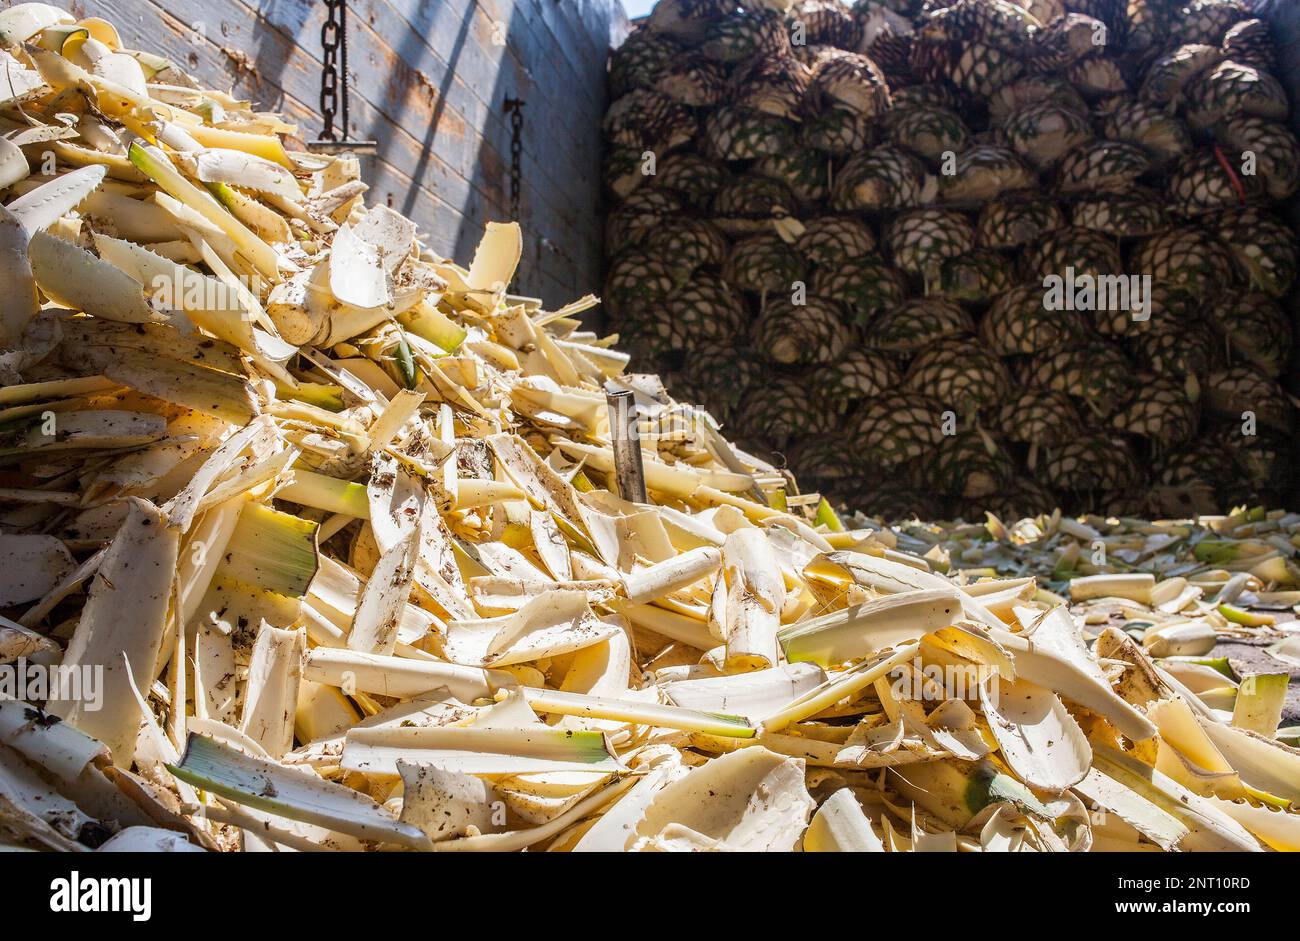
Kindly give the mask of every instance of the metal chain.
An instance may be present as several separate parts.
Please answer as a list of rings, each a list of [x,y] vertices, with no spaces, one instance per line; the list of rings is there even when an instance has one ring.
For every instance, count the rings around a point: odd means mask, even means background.
[[[346,0],[324,0],[327,12],[326,19],[321,28],[322,62],[323,66],[320,97],[323,128],[319,139],[332,142],[337,139],[334,126],[340,103],[339,68],[340,63],[343,71],[342,82],[342,130],[345,140],[348,132],[347,97],[346,17]]]
[[[510,116],[512,136],[510,146],[511,161],[510,176],[510,208],[512,221],[520,221],[521,168],[522,154],[522,136],[523,116],[522,109],[525,103],[522,99],[507,97],[504,104],[505,110]]]
[[[336,0],[338,9],[338,28],[342,89],[340,110],[341,114],[341,138],[346,141],[350,139],[348,46],[347,39],[347,0]]]

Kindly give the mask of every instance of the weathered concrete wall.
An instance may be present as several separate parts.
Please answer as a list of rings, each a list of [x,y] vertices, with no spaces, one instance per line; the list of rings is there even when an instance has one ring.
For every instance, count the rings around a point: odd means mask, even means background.
[[[370,164],[371,201],[385,202],[416,219],[435,250],[468,263],[485,221],[509,219],[510,127],[502,105],[507,96],[524,99],[521,208],[526,250],[516,289],[557,305],[599,287],[601,267],[600,123],[605,107],[605,64],[609,45],[619,43],[628,26],[619,0],[353,0],[348,4],[351,137],[378,141],[378,157]],[[75,0],[67,4],[74,14],[103,16],[116,24],[128,44],[172,57],[204,81],[282,112],[299,125],[301,140],[319,136],[320,36],[325,4],[307,0]]]

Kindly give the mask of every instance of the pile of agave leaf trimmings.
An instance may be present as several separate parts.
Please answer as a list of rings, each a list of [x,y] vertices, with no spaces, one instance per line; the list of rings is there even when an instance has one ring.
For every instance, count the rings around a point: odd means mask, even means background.
[[[653,376],[623,376],[624,359],[573,318],[590,300],[553,313],[505,293],[521,254],[517,226],[491,225],[468,270],[433,255],[401,215],[364,205],[354,163],[285,152],[282,121],[196,83],[170,61],[122,48],[111,25],[28,3],[0,13],[11,94],[0,100],[5,139],[28,161],[50,149],[55,173],[30,176],[10,159],[4,196],[5,460],[0,664],[15,675],[83,680],[0,704],[0,845],[59,849],[882,850],[1290,849],[1298,845],[1299,754],[1270,735],[1253,707],[1251,728],[1208,705],[1123,632],[1106,629],[1090,649],[1075,617],[1028,579],[950,577],[881,528],[847,531],[827,508],[785,493],[786,479],[731,448],[708,421],[668,398]],[[645,504],[617,497],[605,389],[632,389],[645,420]]]

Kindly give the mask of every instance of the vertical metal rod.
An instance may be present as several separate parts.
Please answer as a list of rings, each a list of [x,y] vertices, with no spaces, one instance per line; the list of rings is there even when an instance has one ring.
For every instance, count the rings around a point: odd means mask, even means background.
[[[639,503],[648,502],[644,479],[643,461],[636,421],[636,409],[632,391],[607,392],[607,402],[615,467],[615,476],[619,494],[624,500]]]

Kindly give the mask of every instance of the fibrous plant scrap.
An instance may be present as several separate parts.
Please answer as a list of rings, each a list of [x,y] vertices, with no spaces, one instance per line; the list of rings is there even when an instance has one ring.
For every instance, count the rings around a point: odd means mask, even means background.
[[[366,200],[354,161],[285,150],[286,123],[195,81],[171,61],[124,48],[111,24],[25,3],[0,14],[8,89],[3,98],[3,452],[0,677],[19,691],[0,700],[0,841],[6,848],[227,851],[911,851],[1288,850],[1300,847],[1300,766],[1276,674],[1237,676],[1205,656],[1206,640],[1276,630],[1280,662],[1295,652],[1268,605],[1294,605],[1296,517],[1266,513],[1158,524],[1052,517],[951,529],[848,521],[724,438],[710,417],[677,400],[576,319],[594,298],[554,311],[506,292],[521,254],[518,226],[491,223],[468,268],[434,254],[408,219]],[[646,499],[619,493],[606,392],[631,391],[638,407]],[[1078,611],[1033,575],[1047,563]]]

